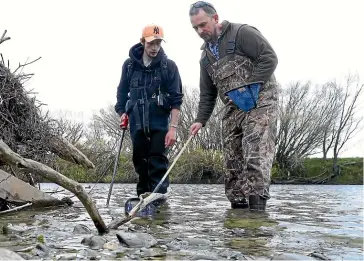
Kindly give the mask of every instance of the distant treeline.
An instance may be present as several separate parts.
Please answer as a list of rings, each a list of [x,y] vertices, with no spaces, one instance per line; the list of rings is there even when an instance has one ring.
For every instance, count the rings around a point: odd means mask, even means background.
[[[320,85],[296,82],[280,89],[276,151],[272,180],[275,183],[291,183],[338,184],[363,184],[363,159],[339,159],[340,154],[348,140],[354,137],[362,128],[362,117],[358,117],[358,110],[357,101],[362,92],[363,87],[357,76],[348,76],[344,85],[333,81]],[[68,176],[82,182],[95,182],[101,177],[101,182],[109,182],[111,177],[121,131],[119,127],[119,117],[115,112],[112,104],[94,114],[90,123],[86,125],[82,123],[70,121],[66,116],[59,117],[58,124],[64,137],[81,150],[97,166],[93,171],[87,171],[58,159],[53,162],[53,167]],[[207,125],[191,142],[171,173],[171,181],[177,183],[222,183],[224,170],[222,153],[221,126],[221,118],[224,113],[217,113],[224,107],[219,98],[215,109]],[[181,109],[178,132],[178,141],[170,150],[168,156],[172,162],[189,136],[189,129],[196,116],[198,106],[199,94],[198,89],[184,88],[184,102]],[[117,182],[136,182],[137,178],[131,160],[131,144],[129,132],[126,132],[120,159],[120,166],[117,177]],[[317,155],[319,152],[324,156],[320,159],[310,159],[311,155]],[[333,155],[331,159],[326,159],[328,154]]]

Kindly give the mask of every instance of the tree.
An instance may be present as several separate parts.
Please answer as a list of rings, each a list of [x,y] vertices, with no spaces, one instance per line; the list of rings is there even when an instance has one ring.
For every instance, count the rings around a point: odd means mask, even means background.
[[[289,85],[288,88],[282,90],[280,96],[278,119],[278,130],[276,144],[276,161],[280,170],[289,171],[294,171],[297,173],[302,166],[302,160],[306,157],[318,153],[322,145],[322,141],[327,131],[327,127],[332,123],[332,117],[331,100],[326,99],[327,91],[317,86],[311,91],[312,87],[310,82],[303,84],[297,82]]]
[[[337,120],[339,116],[340,109],[342,102],[340,98],[342,92],[334,82],[328,82],[322,86],[321,91],[321,96],[324,102],[322,103],[321,110],[326,112],[325,114],[327,118],[326,124],[324,127],[324,134],[322,142],[322,147],[323,159],[327,159],[327,155],[333,144],[335,136],[335,127]]]
[[[85,127],[83,122],[79,122],[73,121],[66,117],[66,115],[62,115],[56,121],[58,125],[58,129],[61,135],[74,145],[81,141],[82,137],[83,139],[85,135]]]
[[[357,116],[357,102],[362,92],[364,85],[360,83],[359,77],[356,75],[349,75],[346,79],[345,87],[335,82],[331,83],[335,86],[340,90],[340,104],[338,112],[338,117],[333,128],[331,137],[333,149],[333,172],[334,176],[339,175],[340,171],[338,164],[338,158],[339,154],[343,147],[356,133],[362,129],[362,124],[363,116]]]

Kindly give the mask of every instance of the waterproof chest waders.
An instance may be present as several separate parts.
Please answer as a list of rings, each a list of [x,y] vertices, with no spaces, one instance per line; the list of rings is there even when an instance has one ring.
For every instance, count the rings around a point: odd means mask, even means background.
[[[219,96],[226,106],[222,117],[223,135],[223,146],[226,170],[225,177],[225,193],[233,208],[237,207],[264,210],[266,201],[270,196],[269,191],[271,170],[274,158],[277,117],[278,95],[277,86],[274,75],[265,83],[250,80],[257,67],[257,61],[252,60],[237,47],[236,38],[240,29],[246,25],[230,23],[226,32],[221,39],[226,45],[226,50],[220,50],[221,57],[215,57],[206,44],[201,61],[201,66],[206,70],[217,89]]]

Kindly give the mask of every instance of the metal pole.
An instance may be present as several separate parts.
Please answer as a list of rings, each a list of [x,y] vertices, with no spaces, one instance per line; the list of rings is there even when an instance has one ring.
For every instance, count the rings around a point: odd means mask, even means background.
[[[119,146],[117,156],[115,160],[114,168],[113,172],[112,181],[111,180],[108,196],[106,206],[107,208],[109,205],[109,203],[112,191],[113,186],[116,173],[118,168],[120,155],[123,142],[126,129],[127,129],[128,121],[128,117],[126,116],[120,125],[121,129],[123,129],[122,135]]]
[[[122,136],[120,142],[118,151],[117,156],[115,160],[114,168],[113,173],[112,180],[110,184],[109,192],[107,200],[106,207],[110,206],[109,205],[109,203],[114,182],[115,177],[118,167],[119,163],[119,159],[121,151],[123,141],[125,132],[125,130],[123,130]]]

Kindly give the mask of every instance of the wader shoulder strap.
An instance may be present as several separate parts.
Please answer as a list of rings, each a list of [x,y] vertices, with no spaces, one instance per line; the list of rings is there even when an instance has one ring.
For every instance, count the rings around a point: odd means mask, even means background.
[[[240,29],[242,27],[247,24],[234,24],[231,28],[231,32],[229,32],[229,36],[226,49],[226,54],[231,56],[235,53],[236,49],[236,39],[238,32]]]
[[[202,56],[203,56],[200,63],[201,63],[202,68],[206,69],[206,70],[210,76],[212,80],[213,70],[213,68],[212,67],[206,51],[207,50],[204,50]]]

